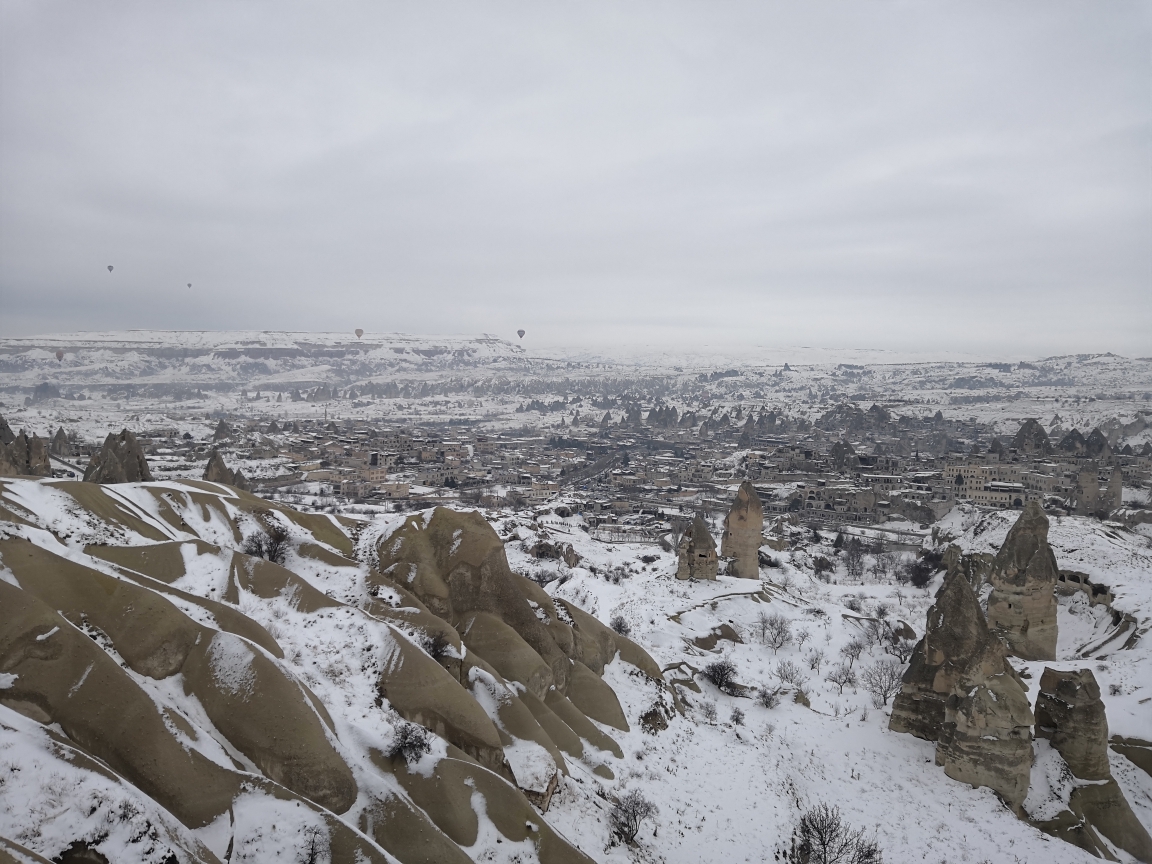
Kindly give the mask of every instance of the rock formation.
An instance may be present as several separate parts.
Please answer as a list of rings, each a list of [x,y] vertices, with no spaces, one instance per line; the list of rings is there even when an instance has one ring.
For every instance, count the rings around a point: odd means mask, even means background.
[[[731,509],[726,518],[720,554],[734,559],[729,566],[729,573],[740,578],[759,579],[759,548],[762,542],[763,520],[763,508],[757,492],[750,481],[746,480],[740,486]]]
[[[222,417],[213,433],[213,440],[218,442],[230,438],[232,434],[232,430]]]
[[[936,762],[954,779],[994,789],[1015,809],[1026,797],[1032,760],[1031,739],[1032,714],[1021,681],[1007,661],[1003,644],[989,629],[970,584],[960,568],[951,568],[927,616],[925,636],[917,643],[894,704],[889,729],[937,742]]]
[[[606,663],[626,663],[642,686],[666,692],[660,668],[640,647],[510,570],[500,538],[479,514],[440,510],[415,515],[369,548],[372,565],[354,560],[353,526],[197,483],[142,486],[130,491],[140,506],[125,506],[125,497],[97,484],[54,482],[52,495],[28,495],[19,519],[36,524],[31,540],[0,531],[0,674],[0,724],[7,772],[23,771],[30,788],[60,793],[60,785],[95,777],[101,794],[54,797],[55,825],[115,825],[120,837],[145,837],[138,860],[218,861],[192,832],[212,825],[212,843],[234,860],[306,860],[459,864],[500,858],[501,847],[542,864],[590,864],[591,860],[540,816],[573,759],[606,780],[623,751],[605,730],[629,728],[619,701],[602,675]],[[309,559],[339,578],[317,584],[283,566],[233,550],[237,511],[290,526],[294,565]],[[50,534],[63,495],[93,528],[97,544],[67,550]],[[88,860],[126,860],[106,833],[80,835]],[[352,604],[323,592],[347,577],[369,590]],[[34,850],[45,859],[74,860],[58,846]],[[224,549],[194,533],[207,525]],[[11,511],[0,508],[0,526],[8,530]],[[158,535],[155,512],[171,527]]]
[[[1046,668],[1041,678],[1035,714],[1037,738],[1048,739],[1076,780],[1069,796],[1067,810],[1037,823],[1041,829],[1103,857],[1108,847],[1099,840],[1099,834],[1140,861],[1152,861],[1152,838],[1138,820],[1111,773],[1108,756],[1108,725],[1098,685],[1091,670],[1062,671]]]
[[[23,430],[9,445],[0,444],[0,476],[36,476],[51,477],[52,472],[47,448],[43,440],[34,435],[29,439]]]
[[[250,484],[239,469],[235,471],[229,469],[219,451],[214,449],[209,459],[202,479],[206,481],[227,484],[246,491],[250,491]]]
[[[71,444],[65,431],[61,425],[57,430],[51,441],[50,448],[49,448],[52,455],[60,457],[67,457],[71,456]]]
[[[1098,465],[1094,462],[1088,462],[1083,465],[1078,473],[1072,497],[1074,511],[1076,515],[1088,516],[1097,515],[1100,510],[1100,493],[1098,471]]]
[[[1106,463],[1110,460],[1112,454],[1112,450],[1107,438],[1098,427],[1093,429],[1084,441],[1084,453],[1088,458],[1102,461]]]
[[[118,435],[109,433],[99,454],[89,463],[83,478],[85,482],[104,483],[116,483],[149,481],[153,479],[143,452],[133,433],[125,429]]]
[[[1048,455],[1051,451],[1051,444],[1044,429],[1036,419],[1026,419],[1013,439],[1013,447],[1020,453],[1024,455]]]
[[[715,541],[702,517],[697,514],[691,527],[684,534],[680,541],[678,549],[678,566],[676,578],[681,580],[696,579],[715,580],[718,572],[718,560]]]
[[[570,758],[582,758],[581,738],[603,751],[623,755],[617,743],[587,719],[627,731],[628,724],[615,694],[599,675],[617,655],[662,685],[663,679],[658,665],[638,646],[564,600],[554,600],[535,583],[510,571],[502,540],[480,514],[437,508],[429,520],[422,514],[410,517],[398,531],[378,543],[377,550],[381,571],[398,576],[428,611],[454,629],[468,651],[453,663],[462,681],[475,681],[477,667],[523,687],[517,701],[507,703],[509,716],[501,715],[501,724],[519,723],[520,733],[544,745],[558,770],[566,774],[562,752]],[[505,768],[499,741],[428,715],[421,690],[389,686],[387,696],[395,709],[410,720],[425,724],[493,771],[512,774],[524,791],[543,796],[554,774],[541,775],[537,766],[529,777],[513,762]],[[612,776],[606,765],[594,770],[603,776]]]
[[[1048,519],[1036,501],[1030,501],[1009,532],[993,563],[988,577],[993,589],[988,601],[988,621],[993,630],[1007,642],[1010,652],[1026,660],[1055,660],[1057,628],[1055,589],[1060,575],[1056,560],[1047,540],[1049,525]]]
[[[986,786],[997,792],[1014,811],[1019,812],[1028,792],[1033,755],[1032,742],[1033,713],[1018,677],[996,672],[985,673],[1003,663],[1003,655],[991,647],[981,660],[968,665],[945,704],[945,717],[936,753],[936,764],[941,765],[948,776],[975,786]]]
[[[1064,435],[1057,446],[1059,452],[1075,456],[1082,456],[1085,451],[1085,439],[1078,429],[1074,428]]]
[[[12,431],[6,419],[2,416],[0,416],[0,444],[7,445],[11,444],[15,440],[15,435]]]

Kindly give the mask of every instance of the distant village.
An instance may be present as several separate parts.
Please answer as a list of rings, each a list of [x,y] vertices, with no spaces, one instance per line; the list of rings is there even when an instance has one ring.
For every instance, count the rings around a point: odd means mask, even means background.
[[[783,535],[785,524],[833,528],[883,525],[890,530],[922,530],[962,502],[989,509],[1021,508],[1036,500],[1049,512],[1152,521],[1152,511],[1124,507],[1123,487],[1146,488],[1152,467],[1152,445],[1114,449],[1113,444],[1151,425],[1141,413],[1130,428],[1063,429],[1058,415],[1045,425],[1036,419],[1025,420],[1011,439],[1003,441],[978,424],[944,417],[904,418],[877,404],[864,411],[856,402],[836,406],[814,422],[740,405],[698,413],[659,403],[604,412],[573,409],[549,426],[483,433],[442,423],[396,428],[364,421],[220,417],[211,432],[201,436],[171,428],[144,429],[136,437],[155,477],[189,477],[188,468],[204,464],[202,479],[226,482],[301,506],[403,510],[453,503],[484,507],[557,506],[563,514],[578,512],[603,539],[638,540],[659,536],[673,520],[727,510],[737,485],[749,480],[761,499],[768,531]],[[101,445],[80,440],[61,426],[47,439],[14,430],[0,422],[0,473],[83,476]]]

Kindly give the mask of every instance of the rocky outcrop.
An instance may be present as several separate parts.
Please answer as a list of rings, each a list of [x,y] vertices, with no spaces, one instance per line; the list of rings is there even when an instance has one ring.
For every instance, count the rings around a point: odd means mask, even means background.
[[[1004,659],[991,649],[982,662],[970,664],[946,702],[944,722],[937,745],[936,764],[941,765],[948,776],[975,786],[989,787],[999,794],[1010,807],[1018,813],[1028,793],[1031,767],[1033,759],[1032,738],[1033,715],[1023,688],[1018,678],[1001,673],[983,674],[988,667],[994,667]]]
[[[989,629],[976,596],[963,567],[959,563],[949,570],[932,606],[927,612],[925,635],[915,647],[900,692],[895,698],[889,728],[894,731],[907,732],[929,741],[938,741],[945,719],[945,702],[955,692],[969,665],[975,659],[999,651],[999,661],[992,660],[991,674],[1003,674],[1015,679],[1015,673],[1007,662],[1000,642]]]
[[[718,560],[715,541],[702,517],[697,514],[691,527],[683,534],[678,547],[678,566],[676,578],[683,580],[692,579],[715,580],[718,573]]]
[[[1106,463],[1111,459],[1112,453],[1112,449],[1107,438],[1098,427],[1093,429],[1085,439],[1084,444],[1084,453],[1088,458],[1101,461]]]
[[[71,444],[65,431],[61,425],[57,430],[51,441],[49,449],[52,455],[64,458],[71,456]]]
[[[1152,861],[1152,838],[1138,820],[1111,773],[1108,757],[1108,725],[1099,687],[1091,670],[1062,671],[1046,668],[1041,678],[1035,714],[1037,737],[1049,740],[1075,779],[1068,797],[1068,809],[1037,822],[1040,828],[1104,858],[1108,847],[1100,842],[1099,834],[1140,861]]]
[[[1036,736],[1051,741],[1075,776],[1085,780],[1103,780],[1111,776],[1108,758],[1108,727],[1099,687],[1091,670],[1061,671],[1045,668],[1040,681],[1040,691],[1036,706]]]
[[[1052,449],[1050,441],[1042,425],[1035,419],[1030,418],[1024,421],[1013,440],[1013,447],[1022,455],[1047,455],[1051,453]]]
[[[230,485],[245,491],[250,491],[250,484],[239,469],[233,471],[227,467],[221,454],[217,450],[213,450],[208,462],[202,480]]]
[[[1085,452],[1085,439],[1078,429],[1074,428],[1063,436],[1056,448],[1058,452],[1074,456],[1082,456]]]
[[[0,416],[0,444],[7,445],[11,444],[15,440],[15,435],[11,429],[6,419],[2,416]]]
[[[28,439],[26,432],[22,431],[9,445],[0,445],[0,476],[34,476],[51,477],[52,473],[47,447],[44,441],[35,435]]]
[[[89,463],[83,478],[85,482],[106,483],[144,482],[154,480],[142,450],[134,434],[125,428],[119,435],[110,433],[106,439],[100,453]]]
[[[763,522],[763,508],[757,492],[750,481],[745,480],[740,486],[731,509],[726,517],[721,549],[722,556],[733,558],[729,566],[729,573],[740,578],[759,579],[759,548],[762,542]]]
[[[230,438],[232,435],[232,430],[222,417],[213,433],[213,440],[218,442]]]
[[[1099,515],[1101,498],[1099,482],[1098,467],[1095,462],[1090,462],[1083,465],[1077,475],[1077,480],[1073,490],[1072,501],[1073,508],[1076,515],[1085,516]]]
[[[927,616],[925,635],[915,648],[899,694],[894,701],[889,729],[937,742],[936,761],[954,779],[993,789],[1017,809],[1027,794],[1032,757],[1031,742],[1032,715],[1022,683],[1006,659],[1003,643],[989,629],[972,588],[959,566],[949,572]]]
[[[993,589],[988,601],[988,621],[993,630],[1006,641],[1012,654],[1028,660],[1054,660],[1057,641],[1057,608],[1054,592],[1060,575],[1055,557],[1047,541],[1049,525],[1048,519],[1036,501],[1028,503],[1008,534],[993,562],[989,577]]]

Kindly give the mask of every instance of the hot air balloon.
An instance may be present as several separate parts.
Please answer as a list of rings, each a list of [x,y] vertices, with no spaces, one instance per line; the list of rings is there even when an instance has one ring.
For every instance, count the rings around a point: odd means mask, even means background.
[[[54,353],[58,362],[62,362],[64,354],[63,350],[58,350]]]
[[[190,288],[192,287],[192,283],[187,283],[187,288],[191,289]]]
[[[354,332],[358,339],[362,337],[364,331],[360,328],[357,328]]]
[[[108,265],[107,268],[110,273],[114,270],[113,265]]]
[[[521,329],[520,329],[516,332],[521,340],[523,338],[525,334],[525,330]]]

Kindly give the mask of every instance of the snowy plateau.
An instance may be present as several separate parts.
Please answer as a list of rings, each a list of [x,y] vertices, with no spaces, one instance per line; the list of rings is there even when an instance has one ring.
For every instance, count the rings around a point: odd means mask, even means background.
[[[0,416],[7,476],[0,476],[0,861],[229,862],[907,862],[995,864],[1146,860],[1152,817],[1152,359],[1094,355],[990,359],[798,348],[692,351],[538,349],[492,336],[133,331],[0,339]],[[971,592],[976,628],[995,627],[997,578],[1010,582],[1008,549],[1036,574],[1049,548],[1056,566],[1039,602],[1053,603],[1056,643],[1049,659],[1024,659],[993,637],[1036,720],[1017,728],[1032,756],[1022,803],[938,765],[940,743],[890,728],[896,698],[933,655],[933,611],[946,583]],[[1046,674],[1091,671],[1105,727],[1041,728],[1038,706]],[[1108,821],[1076,806],[1080,790],[1113,782],[1132,818]],[[740,494],[755,496],[753,573],[740,570],[733,540]],[[841,819],[841,849],[812,846],[811,818],[823,808]],[[1017,553],[1012,528],[1028,513],[1043,513],[1044,541]],[[1083,779],[1071,754],[1096,747],[1106,779]],[[708,578],[683,578],[688,554],[713,563]],[[973,693],[939,690],[953,719]],[[212,476],[214,457],[240,476]]]

